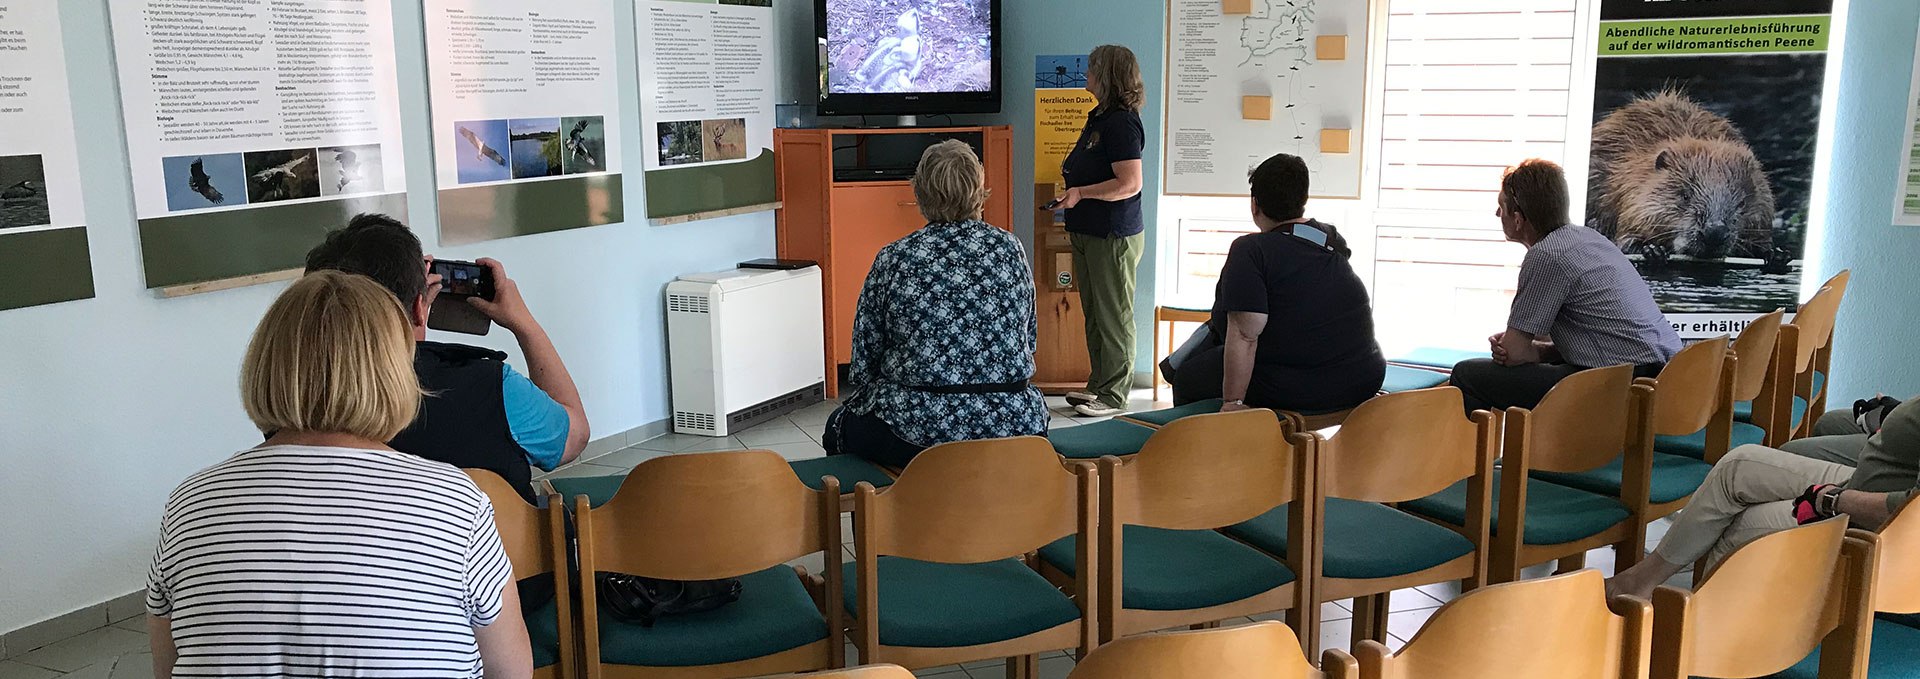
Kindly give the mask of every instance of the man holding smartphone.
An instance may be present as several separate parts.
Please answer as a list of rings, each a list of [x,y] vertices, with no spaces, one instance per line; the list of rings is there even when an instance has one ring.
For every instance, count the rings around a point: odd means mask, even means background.
[[[427,394],[415,422],[388,444],[396,450],[461,467],[487,469],[503,477],[531,503],[534,499],[529,465],[549,471],[578,457],[589,440],[589,428],[578,390],[555,347],[529,311],[516,285],[497,260],[478,259],[491,279],[491,299],[478,295],[466,297],[464,302],[514,335],[529,368],[525,377],[505,363],[506,354],[481,347],[426,341],[429,313],[441,291],[441,283],[416,236],[405,225],[385,215],[363,213],[307,254],[306,271],[335,270],[367,276],[393,292],[409,315],[416,342],[415,369]]]

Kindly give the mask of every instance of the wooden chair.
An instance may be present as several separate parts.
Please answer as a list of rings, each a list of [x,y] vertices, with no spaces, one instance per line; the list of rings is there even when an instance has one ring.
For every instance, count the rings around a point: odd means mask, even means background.
[[[1652,453],[1629,434],[1644,427],[1644,400],[1633,397],[1633,367],[1626,365],[1581,371],[1560,381],[1534,409],[1510,408],[1505,417],[1502,468],[1496,472],[1495,517],[1489,581],[1516,582],[1525,566],[1558,560],[1564,573],[1582,568],[1587,550],[1615,545],[1621,566],[1637,563],[1645,537],[1644,523],[1635,520],[1621,491],[1623,487],[1644,490],[1648,485],[1641,459]],[[1407,504],[1405,508],[1443,521],[1464,514],[1461,508],[1449,502],[1444,511],[1432,511],[1431,505],[1444,497]],[[1707,467],[1705,463],[1678,457],[1679,461]],[[1558,478],[1595,483],[1550,482]]]
[[[1271,621],[1226,628],[1176,632],[1128,637],[1093,650],[1069,675],[1067,679],[1351,679],[1360,676],[1358,666],[1346,652],[1331,648],[1323,654],[1322,671],[1316,669],[1302,652],[1302,644],[1290,627]]]
[[[579,545],[581,603],[588,678],[696,679],[755,676],[844,666],[844,648],[836,632],[841,629],[841,545],[837,480],[829,479],[821,492],[806,487],[782,457],[767,450],[676,455],[644,461],[627,475],[616,495],[595,509],[586,495],[574,498]],[[650,628],[622,621],[598,609],[595,572],[613,572],[670,580],[741,579],[741,599],[713,611],[660,618]],[[816,553],[824,553],[824,571],[818,580],[784,563]]]
[[[896,665],[868,665],[859,667],[800,674],[789,674],[767,679],[914,679],[913,673]]]
[[[1914,510],[1914,518],[1901,518],[1908,513],[1903,506],[1877,534],[1858,529],[1848,531],[1850,537],[1875,543],[1875,565],[1872,587],[1873,612],[1883,615],[1872,621],[1871,648],[1866,677],[1895,677],[1920,676],[1920,619],[1913,614],[1920,614],[1920,510]],[[1814,679],[1819,676],[1822,660],[1820,651],[1816,651],[1790,669],[1777,675],[1778,679]]]
[[[1652,388],[1652,410],[1647,431],[1653,435],[1652,447],[1655,452],[1715,463],[1735,446],[1765,443],[1766,432],[1755,425],[1733,421],[1733,386],[1738,363],[1729,350],[1730,340],[1724,335],[1688,346],[1673,357],[1656,378],[1640,378],[1635,383]]]
[[[1036,653],[1076,647],[1083,655],[1096,641],[1094,497],[1097,471],[1084,463],[1065,464],[1042,437],[953,442],[934,447],[917,456],[892,487],[880,492],[864,484],[855,487],[855,562],[849,569],[854,584],[844,593],[846,607],[853,612],[850,635],[863,663],[893,663],[912,669],[1006,657],[1011,679],[1030,679],[1037,671]],[[1076,537],[1075,572],[1094,574],[1078,580],[1071,599],[1035,570],[1028,555],[1066,536]]]
[[[1356,409],[1346,409],[1342,410],[1310,413],[1305,412],[1281,411],[1281,415],[1290,422],[1290,431],[1306,432],[1323,430],[1331,427],[1343,425]]]
[[[571,572],[567,561],[568,549],[563,502],[558,495],[546,495],[547,506],[542,508],[529,505],[510,484],[493,471],[469,469],[465,472],[487,496],[494,508],[494,522],[516,578],[522,580],[551,573],[554,595],[544,602],[522,601],[522,611],[532,644],[536,679],[575,679],[581,675],[570,581]]]
[[[1728,677],[1762,677],[1790,668],[1817,647],[1823,652],[1818,675],[1823,679],[1864,678],[1872,596],[1873,544],[1846,535],[1847,518],[1838,517],[1764,536],[1734,552],[1691,592],[1666,585],[1655,591],[1651,675],[1655,679],[1682,679],[1693,676]]]
[[[1312,434],[1295,438],[1295,446],[1318,449],[1298,453],[1317,462],[1319,491],[1308,515],[1320,519],[1319,534],[1308,553],[1317,554],[1309,580],[1320,602],[1354,598],[1353,641],[1386,639],[1390,592],[1420,585],[1459,580],[1467,590],[1482,584],[1487,575],[1496,416],[1483,410],[1466,419],[1461,392],[1452,386],[1380,396],[1358,407],[1331,440]],[[1270,554],[1288,555],[1295,544],[1286,512],[1276,511],[1225,529],[1226,533]],[[1445,492],[1460,496],[1465,515],[1454,522],[1466,528],[1450,530],[1390,506]],[[1318,606],[1306,613],[1317,617]]]
[[[1729,350],[1736,358],[1733,382],[1734,422],[1758,426],[1765,434],[1764,445],[1775,446],[1784,442],[1790,433],[1788,423],[1778,419],[1778,414],[1791,397],[1792,382],[1788,357],[1783,357],[1780,331],[1784,323],[1785,310],[1777,310],[1752,320],[1730,344]]]
[[[1099,499],[1099,642],[1104,643],[1132,634],[1289,610],[1289,622],[1305,636],[1318,637],[1305,612],[1317,606],[1304,575],[1310,571],[1305,553],[1291,553],[1285,564],[1215,531],[1275,511],[1286,511],[1291,544],[1312,544],[1314,522],[1308,515],[1313,477],[1312,460],[1287,444],[1280,421],[1267,409],[1187,417],[1158,430],[1135,459],[1125,462],[1110,457],[1102,460]],[[1071,582],[1077,575],[1076,540],[1061,540],[1039,550],[1045,572],[1062,582]]]
[[[1159,363],[1165,355],[1163,351],[1171,352],[1179,341],[1175,336],[1175,323],[1208,323],[1213,315],[1210,309],[1189,308],[1165,306],[1156,306],[1154,312],[1154,321],[1153,353],[1151,359],[1153,363],[1152,388],[1154,401],[1160,402],[1164,380],[1159,367]],[[1162,343],[1163,333],[1167,342]]]
[[[1495,585],[1468,593],[1443,606],[1397,654],[1376,641],[1363,642],[1356,653],[1363,679],[1482,679],[1488,677],[1553,677],[1557,679],[1644,679],[1648,673],[1652,619],[1652,608],[1645,600],[1629,597],[1605,598],[1603,578],[1598,571],[1587,570],[1543,579]]]
[[[1809,420],[1817,420],[1820,415],[1826,412],[1828,392],[1825,388],[1831,373],[1833,339],[1836,335],[1838,311],[1845,297],[1845,293],[1850,282],[1851,270],[1842,270],[1826,282],[1822,287],[1832,289],[1832,316],[1826,320],[1817,351],[1813,384],[1813,397],[1810,401],[1809,411],[1814,414]]]

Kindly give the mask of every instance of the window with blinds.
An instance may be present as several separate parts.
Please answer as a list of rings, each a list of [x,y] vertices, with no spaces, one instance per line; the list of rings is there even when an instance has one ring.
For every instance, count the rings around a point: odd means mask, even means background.
[[[1376,238],[1375,299],[1378,336],[1389,355],[1427,344],[1481,349],[1486,336],[1503,328],[1523,249],[1505,242],[1494,212],[1502,169],[1528,157],[1564,162],[1567,155],[1568,116],[1580,0],[1390,0],[1378,152],[1378,199],[1372,210]]]

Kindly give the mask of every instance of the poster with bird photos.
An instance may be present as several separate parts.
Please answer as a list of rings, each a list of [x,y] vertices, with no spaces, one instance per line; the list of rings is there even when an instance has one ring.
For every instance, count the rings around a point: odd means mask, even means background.
[[[298,3],[217,3],[168,0],[113,0],[110,8],[137,216],[143,221],[288,206],[404,192],[404,167],[390,4],[357,0],[316,0]],[[260,228],[279,221],[261,214]]]
[[[77,227],[85,220],[63,42],[57,4],[31,0],[0,0],[0,235]]]
[[[772,0],[635,0],[638,29],[637,48],[641,74],[642,121],[652,141],[643,163],[650,174],[658,171],[752,161],[773,148],[775,71]]]

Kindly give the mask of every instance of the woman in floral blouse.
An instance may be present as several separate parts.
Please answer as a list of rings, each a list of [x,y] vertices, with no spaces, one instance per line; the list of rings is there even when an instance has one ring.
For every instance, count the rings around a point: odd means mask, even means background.
[[[1022,244],[1010,233],[980,221],[987,195],[981,163],[968,145],[948,140],[925,151],[912,184],[926,226],[882,249],[868,275],[855,314],[851,383],[855,391],[829,421],[825,441],[829,454],[854,454],[887,466],[904,467],[912,457],[930,446],[953,441],[1045,434],[1050,419],[1039,390],[1031,386],[1037,330],[1034,285]]]

